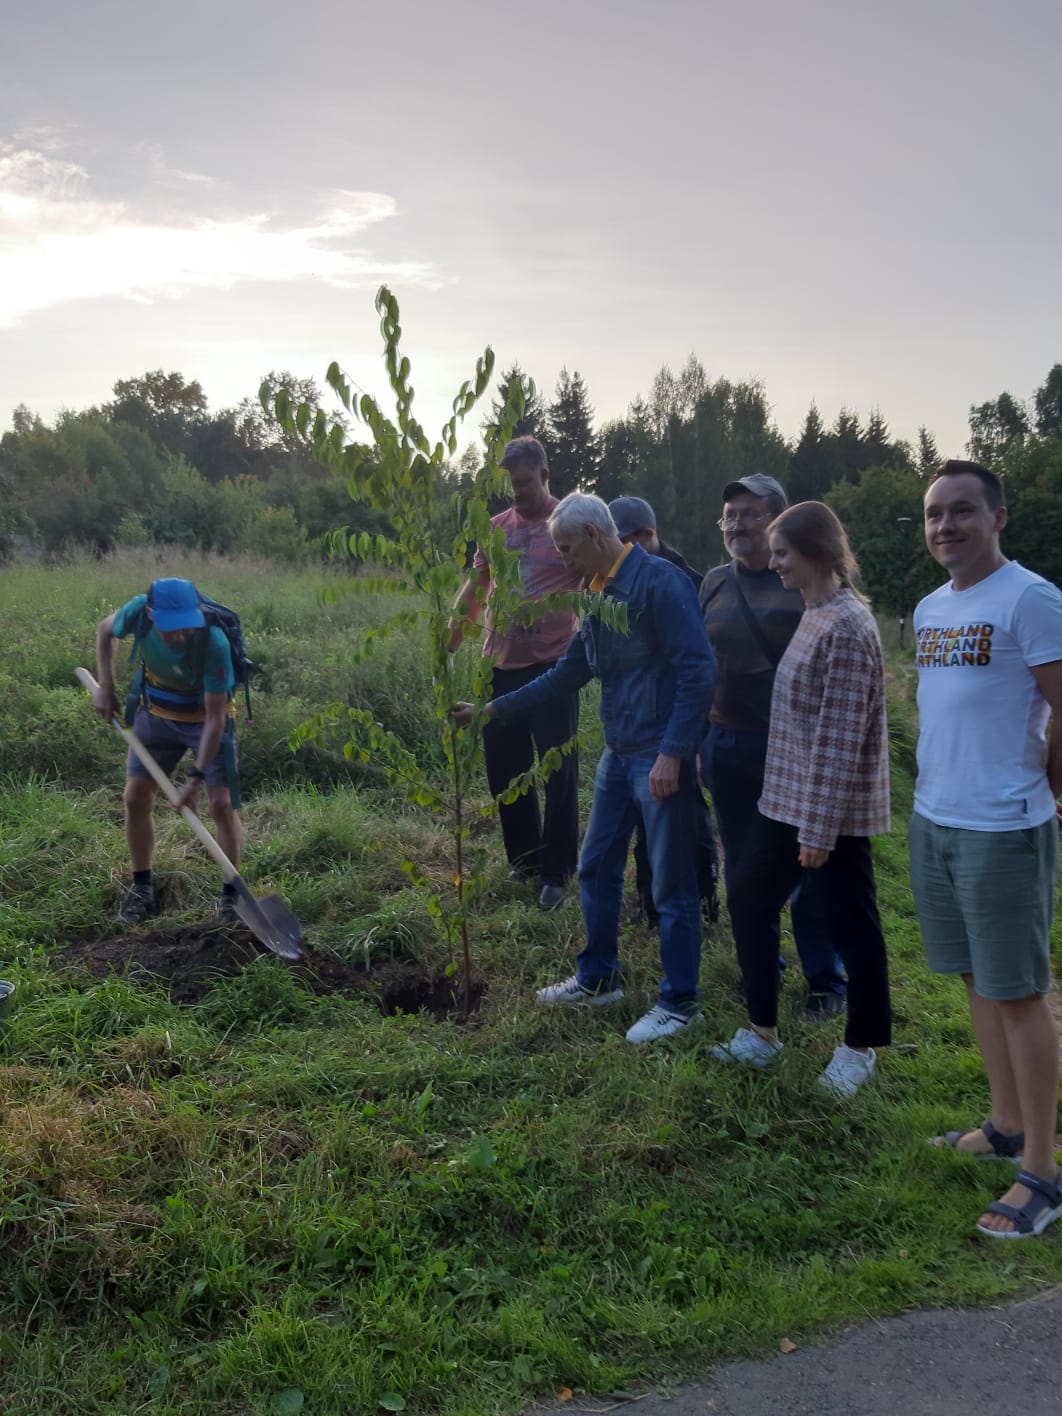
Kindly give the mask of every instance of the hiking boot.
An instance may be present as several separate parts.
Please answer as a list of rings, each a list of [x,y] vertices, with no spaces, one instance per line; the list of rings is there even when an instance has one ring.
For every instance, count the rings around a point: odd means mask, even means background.
[[[817,1022],[825,1022],[835,1019],[845,1012],[846,1000],[844,993],[830,992],[814,992],[809,994],[801,1013],[806,1020]]]
[[[783,1050],[783,1045],[779,1040],[769,1041],[750,1029],[739,1028],[729,1043],[716,1046],[711,1049],[711,1055],[717,1060],[728,1063],[736,1063],[754,1066],[762,1069],[768,1067]]]
[[[840,1097],[852,1097],[873,1074],[876,1063],[876,1054],[872,1048],[864,1053],[842,1044],[836,1048],[832,1059],[818,1079],[818,1087]]]
[[[128,891],[117,913],[117,918],[120,922],[131,925],[137,925],[157,913],[158,908],[153,885],[134,883]]]
[[[600,1007],[620,1000],[624,997],[622,988],[614,986],[610,988],[605,982],[594,987],[582,985],[575,975],[559,983],[545,987],[536,993],[536,1002],[541,1005],[589,1006]]]
[[[230,895],[223,893],[218,899],[215,914],[217,922],[225,924],[234,924],[239,922],[239,917],[236,906],[237,898],[235,894]]]
[[[626,1039],[630,1044],[639,1045],[673,1035],[682,1030],[703,1022],[703,1015],[699,1010],[687,1011],[670,1010],[658,1003],[645,1015],[632,1025],[626,1034]]]

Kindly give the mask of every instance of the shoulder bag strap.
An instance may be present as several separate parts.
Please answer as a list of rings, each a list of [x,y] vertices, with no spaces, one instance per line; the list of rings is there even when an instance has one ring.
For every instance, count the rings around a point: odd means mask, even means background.
[[[731,566],[730,573],[741,610],[755,641],[774,669],[776,669],[785,650],[779,651],[770,645],[746,597],[736,570]]]

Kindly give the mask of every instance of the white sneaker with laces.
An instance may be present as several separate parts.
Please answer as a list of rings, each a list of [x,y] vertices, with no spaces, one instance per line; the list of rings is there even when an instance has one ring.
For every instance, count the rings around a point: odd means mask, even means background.
[[[838,1096],[851,1098],[874,1073],[876,1062],[876,1054],[873,1049],[861,1052],[842,1044],[835,1049],[832,1059],[818,1079],[819,1087]]]
[[[578,977],[574,975],[559,983],[545,987],[536,993],[536,1003],[547,1006],[568,1005],[600,1007],[620,1000],[624,997],[622,988],[600,987],[596,989],[584,986],[579,982]]]
[[[700,1011],[684,1012],[670,1011],[662,1005],[657,1004],[645,1015],[632,1025],[626,1034],[626,1041],[636,1045],[642,1044],[672,1035],[686,1028],[703,1022],[703,1015]]]
[[[750,1029],[739,1028],[730,1042],[712,1048],[711,1055],[717,1060],[728,1063],[736,1063],[754,1066],[762,1069],[768,1067],[783,1050],[783,1045],[779,1040],[769,1041]]]

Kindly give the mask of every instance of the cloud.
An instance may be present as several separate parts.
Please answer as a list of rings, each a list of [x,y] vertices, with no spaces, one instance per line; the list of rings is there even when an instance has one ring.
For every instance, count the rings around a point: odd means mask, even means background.
[[[267,212],[154,220],[125,203],[96,200],[86,170],[42,148],[29,149],[0,144],[0,328],[15,326],[35,311],[77,300],[114,297],[150,302],[161,298],[178,299],[199,289],[226,290],[247,282],[289,283],[314,280],[339,288],[373,286],[386,279],[433,289],[446,283],[428,262],[390,262],[354,245],[355,238],[396,214],[395,200],[386,194],[340,190],[326,194],[327,208],[301,225],[284,224]]]

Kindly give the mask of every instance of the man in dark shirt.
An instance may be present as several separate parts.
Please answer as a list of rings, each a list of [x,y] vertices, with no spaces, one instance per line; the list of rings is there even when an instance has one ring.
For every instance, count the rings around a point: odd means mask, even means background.
[[[779,481],[759,472],[729,483],[725,488],[723,514],[719,524],[731,562],[706,572],[699,595],[705,625],[717,659],[719,675],[710,712],[710,729],[701,749],[702,775],[710,790],[724,850],[724,878],[729,886],[755,817],[762,786],[775,670],[802,616],[803,602],[799,591],[787,591],[769,564],[768,525],[788,504]],[[791,905],[794,940],[809,987],[805,1015],[818,1021],[837,1016],[843,1010],[846,987],[842,966],[815,898],[814,884],[801,886]]]
[[[622,496],[609,503],[609,509],[613,516],[620,538],[625,541],[637,541],[648,554],[657,556],[674,565],[685,574],[699,591],[703,576],[701,572],[691,567],[680,553],[661,539],[657,533],[655,512],[650,504],[642,498],[634,496]]]

